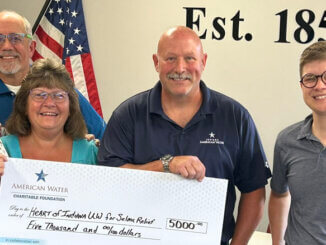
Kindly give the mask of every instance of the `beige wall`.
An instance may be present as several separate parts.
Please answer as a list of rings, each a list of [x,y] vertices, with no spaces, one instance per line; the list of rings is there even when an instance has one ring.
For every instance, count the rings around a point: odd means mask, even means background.
[[[238,100],[247,108],[253,117],[260,133],[269,162],[272,163],[274,142],[279,131],[290,124],[303,119],[309,112],[302,100],[299,84],[298,59],[301,52],[309,44],[301,44],[294,40],[293,33],[298,27],[294,17],[300,9],[309,9],[313,11],[316,19],[311,25],[315,33],[314,41],[324,33],[324,29],[318,27],[324,11],[324,0],[309,1],[305,0],[268,0],[264,1],[256,0],[208,0],[204,1],[194,0],[122,0],[118,1],[108,0],[83,0],[90,45],[105,120],[108,120],[114,108],[127,98],[136,93],[152,87],[158,78],[154,68],[151,56],[156,50],[156,44],[161,32],[174,25],[186,25],[186,12],[184,7],[201,7],[206,8],[206,18],[201,14],[201,32],[207,28],[207,39],[203,41],[204,48],[208,55],[207,67],[202,78],[208,86]],[[14,9],[29,18],[31,22],[35,21],[43,3],[41,0],[1,0],[1,8]],[[240,17],[245,19],[240,24],[240,32],[243,35],[250,32],[253,36],[252,41],[235,41],[232,37],[232,23],[231,19],[240,9]],[[275,14],[288,9],[288,15],[287,38],[290,43],[275,43],[279,35],[280,16]],[[225,38],[219,41],[210,39],[213,30],[212,23],[215,17],[225,17]],[[266,214],[259,229],[265,231],[268,221]],[[300,37],[305,41],[305,34],[303,30]]]

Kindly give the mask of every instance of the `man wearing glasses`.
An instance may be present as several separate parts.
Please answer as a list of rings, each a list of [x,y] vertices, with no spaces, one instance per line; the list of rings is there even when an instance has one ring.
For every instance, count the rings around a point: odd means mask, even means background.
[[[325,191],[326,167],[326,60],[326,41],[313,43],[303,51],[300,61],[300,84],[302,91],[304,101],[313,113],[307,117],[302,121],[288,127],[279,133],[275,146],[273,174],[271,182],[272,189],[269,206],[269,213],[273,244],[286,244],[290,245],[295,244],[326,244],[326,193]]]
[[[29,70],[31,57],[32,57],[35,50],[35,43],[32,39],[31,26],[27,19],[12,11],[1,11],[0,14],[0,103],[1,107],[0,116],[0,127],[3,126],[12,111],[13,102],[15,95],[19,89],[22,81],[28,72]],[[79,96],[80,108],[85,120],[89,134],[93,134],[97,139],[101,139],[106,125],[103,119],[102,119],[78,90],[76,90]],[[2,127],[0,133],[4,135],[3,127]]]

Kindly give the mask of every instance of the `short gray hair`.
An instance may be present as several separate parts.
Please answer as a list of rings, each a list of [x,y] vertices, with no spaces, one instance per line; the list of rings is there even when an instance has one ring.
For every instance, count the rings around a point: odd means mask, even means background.
[[[1,12],[0,10],[0,15],[13,15],[18,17],[22,19],[24,25],[25,31],[28,34],[32,36],[32,28],[30,22],[23,16],[14,11],[10,10],[2,10]]]

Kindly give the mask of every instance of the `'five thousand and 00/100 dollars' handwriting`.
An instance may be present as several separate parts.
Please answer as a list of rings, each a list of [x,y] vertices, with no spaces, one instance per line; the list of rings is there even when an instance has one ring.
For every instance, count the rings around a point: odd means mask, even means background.
[[[121,236],[128,237],[158,240],[160,239],[156,238],[144,237],[141,232],[147,229],[162,229],[158,227],[153,227],[155,219],[147,218],[139,216],[140,217],[132,217],[120,213],[115,215],[110,212],[106,213],[100,212],[94,212],[90,211],[85,213],[80,213],[76,211],[66,210],[62,210],[62,209],[54,211],[37,209],[37,207],[27,208],[21,208],[14,205],[9,208],[10,212],[8,216],[21,218],[25,215],[30,219],[26,229],[31,230],[54,231],[81,233],[89,233],[103,235]]]

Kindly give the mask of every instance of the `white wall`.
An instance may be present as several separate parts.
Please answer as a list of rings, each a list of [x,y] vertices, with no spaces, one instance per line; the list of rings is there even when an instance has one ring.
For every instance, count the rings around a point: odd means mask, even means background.
[[[186,24],[186,12],[184,7],[200,7],[206,9],[206,16],[195,11],[195,20],[200,14],[200,34],[207,28],[207,39],[202,41],[205,50],[208,54],[207,66],[202,78],[208,86],[234,98],[243,104],[249,111],[253,117],[260,133],[269,162],[272,163],[274,142],[279,131],[290,124],[303,119],[310,112],[303,102],[299,85],[298,60],[303,49],[320,37],[325,37],[325,29],[319,26],[324,10],[324,0],[309,1],[305,0],[262,0],[208,0],[204,1],[194,0],[122,0],[118,1],[108,0],[83,0],[90,46],[93,57],[93,62],[105,120],[108,120],[115,107],[132,95],[149,88],[158,80],[151,57],[156,50],[156,45],[161,33],[171,26]],[[301,44],[294,40],[293,34],[299,26],[294,19],[300,9],[310,9],[316,17],[313,23],[309,25],[314,31],[315,36],[309,44]],[[29,18],[33,24],[36,19],[44,1],[38,0],[1,0],[1,8],[12,9],[17,11]],[[254,38],[250,41],[243,40],[235,41],[232,37],[232,19],[240,9],[240,17],[245,20],[240,22],[240,35],[251,33]],[[291,43],[275,43],[279,38],[280,18],[277,14],[288,9],[287,40]],[[225,17],[225,38],[219,41],[210,39],[212,31],[218,36],[217,32],[212,26],[214,17]],[[259,230],[265,230],[268,222],[266,213]],[[301,33],[301,40],[306,40],[306,35],[304,29]],[[308,14],[304,13],[304,19],[308,20]]]

